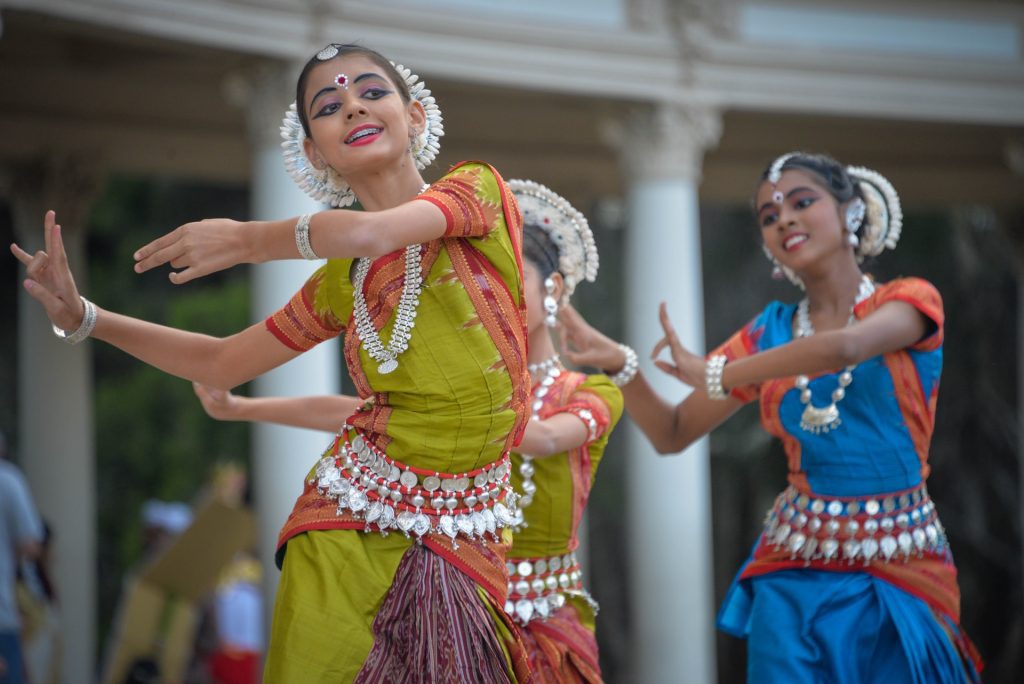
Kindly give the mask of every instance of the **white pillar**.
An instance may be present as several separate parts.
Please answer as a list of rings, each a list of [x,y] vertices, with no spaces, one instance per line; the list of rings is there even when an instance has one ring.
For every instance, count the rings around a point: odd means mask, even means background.
[[[96,674],[96,488],[93,413],[92,341],[70,347],[56,339],[42,307],[19,287],[18,316],[18,429],[17,452],[41,516],[53,529],[53,576],[60,599],[60,621],[63,634],[61,660],[62,682],[69,684],[93,682]],[[98,169],[80,164],[81,160],[51,160],[30,169],[19,168],[9,187],[16,232],[20,245],[31,253],[43,247],[43,212],[51,207],[57,211],[68,255],[80,290],[87,295],[84,222],[96,188]]]
[[[660,458],[641,432],[632,423],[629,427],[628,531],[630,547],[630,598],[633,609],[633,680],[654,684],[683,682],[710,684],[715,681],[715,668],[710,489],[707,439],[703,439],[681,454]],[[717,142],[721,121],[713,111],[662,105],[633,117],[620,141],[626,172],[630,218],[626,238],[625,277],[627,342],[637,349],[642,369],[657,392],[674,403],[690,390],[657,370],[647,359],[661,335],[657,307],[664,300],[683,344],[699,354],[704,348],[702,272],[697,188],[703,151]]]
[[[279,574],[274,565],[273,558],[278,533],[302,490],[304,476],[331,439],[326,433],[264,424],[253,425],[253,488],[256,510],[259,553],[264,565],[268,626]],[[249,109],[253,153],[251,214],[253,219],[285,218],[321,208],[315,202],[299,190],[284,169],[278,127],[291,98],[298,69],[281,67],[260,71],[257,77],[247,80],[252,88],[245,97]],[[285,395],[334,394],[340,392],[340,349],[336,340],[321,345],[255,381],[255,394],[262,396]],[[319,264],[296,259],[257,265],[252,270],[252,315],[258,322],[280,308],[302,285]]]

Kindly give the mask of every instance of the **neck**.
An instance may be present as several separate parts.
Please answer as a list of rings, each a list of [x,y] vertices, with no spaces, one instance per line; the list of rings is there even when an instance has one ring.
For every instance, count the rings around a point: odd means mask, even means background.
[[[400,164],[384,169],[362,173],[352,177],[346,178],[363,208],[369,211],[379,211],[395,207],[411,200],[419,194],[424,182],[410,155],[406,155]]]
[[[528,363],[533,364],[537,364],[549,359],[557,353],[551,337],[550,333],[545,325],[541,324],[535,329],[530,331],[528,342],[529,346]]]
[[[846,317],[854,303],[863,275],[853,258],[833,263],[822,271],[801,274],[805,285],[810,311],[819,313],[826,317],[835,316]]]

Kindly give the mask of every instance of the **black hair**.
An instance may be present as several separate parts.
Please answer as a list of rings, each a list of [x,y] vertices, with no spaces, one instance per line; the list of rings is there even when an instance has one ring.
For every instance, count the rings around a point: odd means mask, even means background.
[[[338,51],[332,59],[349,55],[355,54],[364,56],[372,61],[383,70],[385,75],[393,82],[404,102],[409,103],[412,98],[405,80],[386,57],[371,48],[353,44],[331,43],[320,50],[332,47]],[[309,74],[316,66],[330,60],[321,60],[315,55],[307,61],[298,78],[296,88],[296,107],[301,124],[307,137],[311,135],[307,116],[304,105],[304,98]]]
[[[530,261],[538,270],[542,278],[547,278],[554,273],[559,271],[559,251],[547,231],[532,223],[524,224],[523,254],[524,258]]]

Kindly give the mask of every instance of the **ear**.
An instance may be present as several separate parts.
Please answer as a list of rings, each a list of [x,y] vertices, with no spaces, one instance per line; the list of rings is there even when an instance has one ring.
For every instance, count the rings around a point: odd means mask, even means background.
[[[554,285],[554,289],[551,294],[557,302],[561,302],[565,288],[564,280],[562,274],[556,271],[549,276]]]
[[[326,164],[320,156],[316,149],[315,143],[307,136],[303,141],[304,152],[307,158],[314,167],[319,170],[323,170],[326,166]]]
[[[426,114],[423,105],[418,100],[414,99],[409,103],[407,108],[408,116],[408,123],[411,137],[422,132],[426,125]]]

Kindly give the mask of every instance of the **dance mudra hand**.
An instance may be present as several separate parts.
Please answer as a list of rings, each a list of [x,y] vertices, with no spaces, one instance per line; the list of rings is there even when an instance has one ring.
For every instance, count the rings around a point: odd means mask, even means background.
[[[651,353],[651,357],[657,367],[664,372],[693,387],[703,387],[705,383],[705,372],[706,364],[705,359],[686,350],[681,344],[668,315],[666,304],[662,302],[659,308],[659,319],[664,332],[663,338],[656,344]],[[673,363],[656,358],[667,346]]]
[[[218,420],[230,420],[234,418],[238,407],[237,397],[229,391],[211,387],[197,382],[193,382],[193,388],[205,411],[211,417]]]
[[[562,306],[559,314],[562,355],[575,365],[592,367],[611,372],[621,369],[625,363],[625,355],[617,343],[594,328],[570,305]]]
[[[134,255],[136,272],[141,273],[167,263],[179,270],[169,274],[170,281],[175,284],[181,284],[217,271],[223,270],[251,260],[252,231],[246,231],[246,223],[228,219],[207,219],[202,221],[185,224],[138,249]]]
[[[58,327],[68,332],[78,329],[83,320],[84,309],[68,263],[61,235],[61,229],[55,219],[55,212],[51,210],[46,212],[44,219],[44,239],[45,249],[30,255],[16,244],[10,244],[11,253],[26,267],[27,277],[23,284],[27,292],[43,306],[50,321]]]

